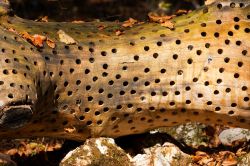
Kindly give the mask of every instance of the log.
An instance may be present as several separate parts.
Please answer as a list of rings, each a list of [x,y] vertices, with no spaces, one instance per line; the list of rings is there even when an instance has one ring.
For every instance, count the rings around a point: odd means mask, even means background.
[[[188,14],[179,16],[166,21],[163,25],[154,22],[136,23],[127,27],[123,23],[111,22],[92,22],[80,23],[58,22],[37,22],[20,18],[9,14],[8,10],[1,10],[0,45],[0,138],[41,137],[45,136],[78,140],[85,140],[86,138],[103,136],[114,137],[145,132],[155,128],[166,126],[173,126],[189,122],[199,122],[207,124],[220,124],[250,129],[250,43],[249,39],[250,25],[250,1],[228,0],[220,0],[203,7]]]

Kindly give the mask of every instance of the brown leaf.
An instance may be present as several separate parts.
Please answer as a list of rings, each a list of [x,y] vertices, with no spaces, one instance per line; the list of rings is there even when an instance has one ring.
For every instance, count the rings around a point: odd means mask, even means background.
[[[236,154],[238,157],[246,154],[247,152],[242,149],[244,148],[239,148],[236,153]]]
[[[118,37],[119,36],[123,34],[124,34],[124,32],[120,30],[116,30],[115,33]]]
[[[56,45],[54,41],[48,38],[47,38],[46,42],[49,47],[51,48],[55,48]]]
[[[187,14],[190,12],[187,10],[185,10],[179,9],[176,13],[176,15],[180,15]]]
[[[12,32],[17,33],[15,29],[11,28],[9,28],[8,31]]]
[[[171,29],[174,29],[174,23],[169,20],[170,21],[166,21],[163,23],[161,23],[161,26]]]
[[[78,23],[76,24],[80,23],[84,23],[84,21],[80,20],[75,20],[71,22],[74,23]]]
[[[33,42],[32,40],[33,45],[35,45],[37,47],[43,47],[43,43],[46,39],[46,36],[43,36],[41,35],[36,34],[32,36],[33,38]]]
[[[32,44],[37,47],[43,47],[43,41],[47,40],[46,39],[46,36],[44,36],[36,34],[32,36],[28,33],[27,32],[23,32],[22,34],[21,32],[21,36],[25,39]]]
[[[134,24],[138,23],[138,21],[132,18],[130,18],[121,25],[124,27],[133,27]]]
[[[48,16],[44,16],[42,17],[41,17],[35,20],[35,21],[40,22],[48,22]]]
[[[11,155],[15,155],[18,151],[18,150],[14,148],[9,150],[8,150],[6,154]]]
[[[154,22],[163,23],[167,21],[168,21],[174,17],[172,16],[166,16],[168,15],[160,16],[155,13],[151,12],[148,14],[148,16],[150,20],[150,21]]]
[[[197,151],[196,154],[196,156],[208,156],[206,152],[201,151]]]
[[[33,37],[28,33],[27,32],[23,32],[22,34],[21,32],[21,36],[28,41],[31,42],[33,41]]]
[[[108,26],[103,25],[99,25],[98,28],[98,30],[102,30],[106,28]]]
[[[234,154],[230,153],[232,154],[230,154],[226,157],[227,158],[223,160],[222,165],[225,166],[233,166],[237,165],[238,162]]]
[[[212,158],[204,157],[206,158],[202,158],[198,163],[201,165],[208,165],[208,164],[213,162],[215,160]]]

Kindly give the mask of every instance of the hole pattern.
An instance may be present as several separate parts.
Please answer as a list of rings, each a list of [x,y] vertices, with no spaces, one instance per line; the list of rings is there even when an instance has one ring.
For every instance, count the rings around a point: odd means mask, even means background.
[[[28,103],[37,101],[36,97],[52,99],[39,101],[40,110],[34,116],[33,124],[43,123],[45,127],[37,129],[32,128],[29,132],[57,132],[71,134],[66,128],[73,126],[82,126],[76,128],[74,132],[84,133],[86,128],[97,130],[104,130],[106,135],[122,135],[143,132],[148,129],[164,125],[168,126],[180,124],[199,119],[203,123],[211,123],[228,124],[236,126],[249,126],[249,119],[241,116],[241,109],[247,109],[250,103],[249,98],[249,42],[248,36],[250,29],[243,23],[250,20],[249,14],[234,14],[234,10],[240,8],[244,9],[247,5],[243,3],[219,3],[215,3],[216,12],[220,12],[224,8],[230,7],[229,15],[213,18],[209,17],[209,8],[202,9],[201,16],[209,19],[200,23],[190,15],[187,15],[188,25],[183,25],[177,20],[173,31],[159,25],[150,26],[139,25],[126,32],[126,36],[114,37],[111,32],[106,31],[111,40],[97,36],[98,31],[91,30],[91,33],[82,34],[80,29],[76,26],[72,31],[77,34],[80,42],[75,45],[65,45],[59,42],[55,49],[45,48],[37,49],[29,47],[22,42],[24,46],[11,49],[7,46],[9,41],[19,43],[23,41],[13,35],[11,39],[4,37],[1,41],[1,66],[0,89],[6,103],[11,102],[24,101]],[[46,129],[47,123],[56,125]],[[58,23],[57,28],[62,29],[62,25]],[[41,94],[35,93],[38,87]],[[44,85],[49,82],[53,85]],[[34,25],[32,29],[39,28]],[[85,35],[81,40],[80,35]],[[150,35],[146,32],[150,29]],[[39,56],[33,58],[34,54]]]

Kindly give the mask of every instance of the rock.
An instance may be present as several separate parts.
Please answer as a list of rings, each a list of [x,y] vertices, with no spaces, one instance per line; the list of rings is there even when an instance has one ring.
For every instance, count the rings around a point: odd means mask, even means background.
[[[92,138],[87,140],[86,140],[85,144],[68,153],[61,162],[60,166],[95,166],[99,165],[106,166],[130,166],[131,164],[130,160],[130,156],[123,151],[125,150],[123,150],[116,145],[113,139],[109,138]]]
[[[146,154],[139,154],[135,156],[132,160],[134,166],[173,166],[171,165],[186,166],[191,165],[192,160],[190,155],[183,153],[178,147],[173,144],[167,142],[160,146],[159,144],[149,148],[144,149],[145,153]]]
[[[127,154],[119,147],[115,144],[113,139],[109,138],[93,138],[86,140],[85,144],[68,153],[61,162],[59,166],[95,166],[99,165],[106,166],[169,166],[173,165],[186,166],[192,162],[191,156],[182,152],[178,147],[173,144],[169,143],[164,143],[162,146],[158,144],[152,147],[144,149],[145,154],[138,154],[133,158],[128,154]]]
[[[185,142],[185,144],[194,148],[196,148],[202,145],[203,146],[207,146],[208,142],[210,138],[205,133],[205,131],[206,125],[198,123],[187,123],[185,124],[172,127],[165,127],[155,130],[162,133],[166,133],[170,135],[177,140]]]
[[[246,129],[238,128],[230,128],[225,130],[220,133],[219,138],[222,144],[226,145],[230,145],[229,146],[234,144],[238,142],[244,142],[250,140],[250,131]]]

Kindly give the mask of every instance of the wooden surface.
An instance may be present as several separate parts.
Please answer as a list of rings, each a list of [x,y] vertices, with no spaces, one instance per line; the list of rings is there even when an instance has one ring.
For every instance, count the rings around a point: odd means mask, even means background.
[[[191,121],[209,124],[222,124],[250,129],[250,43],[249,39],[250,17],[250,1],[225,1],[218,1],[186,15],[177,17],[171,20],[176,28],[171,30],[156,23],[145,23],[128,28],[124,28],[118,23],[99,22],[85,23],[42,23],[25,20],[16,17],[2,16],[0,31],[0,46],[2,50],[0,54],[0,92],[2,112],[0,123],[0,138],[42,136],[58,137],[79,140],[83,140],[89,137],[106,136],[113,137],[144,132],[161,126],[173,126]],[[37,34],[46,36],[56,43],[56,47],[52,48],[45,44],[43,48],[37,48],[17,34],[27,32],[32,35]],[[75,44],[69,45],[61,42],[57,33],[60,29],[75,40]],[[11,109],[10,105],[22,108],[28,104],[30,109],[18,112],[20,116],[11,120],[11,118],[3,119],[8,115],[16,115],[15,109]],[[123,31],[122,35],[116,36],[117,30]],[[99,29],[102,25],[105,29]]]

